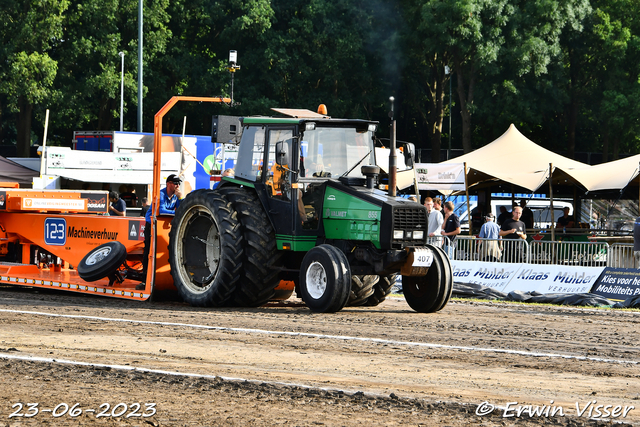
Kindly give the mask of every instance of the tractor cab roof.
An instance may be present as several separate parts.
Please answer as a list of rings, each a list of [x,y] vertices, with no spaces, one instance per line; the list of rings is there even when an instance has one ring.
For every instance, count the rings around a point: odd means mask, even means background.
[[[378,122],[358,119],[335,119],[325,114],[321,114],[305,109],[272,108],[272,110],[284,116],[284,117],[253,116],[240,118],[242,125],[249,124],[303,124],[307,122],[313,122],[321,126],[347,126],[352,125],[359,126],[371,124],[378,124]]]

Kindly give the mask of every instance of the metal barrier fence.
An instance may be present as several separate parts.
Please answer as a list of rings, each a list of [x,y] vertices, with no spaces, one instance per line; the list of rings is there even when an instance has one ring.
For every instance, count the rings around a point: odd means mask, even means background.
[[[634,257],[633,248],[633,244],[613,243],[609,248],[608,256],[607,261],[607,266],[611,267],[624,268],[639,268],[635,261]]]
[[[427,237],[427,242],[425,243],[440,247],[447,246],[451,246],[451,240],[447,237],[449,236],[429,236],[431,237]]]
[[[467,260],[515,263],[527,262],[528,247],[528,243],[521,239],[488,239],[463,236],[458,235],[454,241],[454,257],[451,257],[452,260]]]
[[[625,268],[636,268],[633,252],[633,245],[625,244],[616,244],[610,245],[605,242],[571,242],[537,241],[527,242],[521,239],[484,239],[458,235],[453,242],[452,248],[448,253],[452,260],[484,261],[495,262],[585,266],[592,267],[601,267],[605,266]]]
[[[530,243],[529,259],[529,263],[534,264],[568,265],[585,266],[593,267],[594,266],[602,267],[607,265],[608,244],[603,242],[573,242],[535,241]]]

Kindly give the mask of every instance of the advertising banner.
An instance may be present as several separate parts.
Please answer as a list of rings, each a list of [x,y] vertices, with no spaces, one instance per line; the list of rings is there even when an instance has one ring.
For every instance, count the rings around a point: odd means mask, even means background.
[[[521,268],[504,289],[503,292],[507,293],[515,290],[527,292],[534,291],[544,294],[551,293],[588,293],[597,280],[605,267],[595,267],[573,266],[551,265],[521,264]]]
[[[428,190],[444,192],[461,191],[465,191],[464,165],[461,163],[451,163],[447,164],[433,163],[416,163],[415,168],[417,173],[419,190]]]
[[[640,295],[640,270],[636,269],[618,268],[614,268],[606,267],[598,280],[591,290],[592,293],[605,297],[613,301],[623,301],[630,297]]]
[[[518,273],[522,269],[522,264],[497,263],[474,261],[457,261],[452,261],[454,282],[463,283],[471,283],[486,286],[501,292]]]
[[[531,292],[535,291],[542,294],[553,293],[586,293],[591,291],[605,267],[592,267],[524,264],[518,263],[496,263],[473,261],[460,261],[456,260],[452,262],[454,282],[461,283],[472,283],[482,285],[504,293],[514,291]],[[638,282],[640,286],[640,272]]]

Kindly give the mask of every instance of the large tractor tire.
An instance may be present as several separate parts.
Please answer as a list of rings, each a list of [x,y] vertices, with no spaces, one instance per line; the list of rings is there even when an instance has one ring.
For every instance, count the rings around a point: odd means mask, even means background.
[[[444,286],[443,294],[439,296],[439,307],[434,310],[439,311],[443,309],[449,301],[451,297],[452,293],[453,285],[453,270],[450,259],[441,247],[433,245],[431,248],[434,252],[438,252],[441,260],[443,264],[443,288]]]
[[[194,306],[224,306],[233,296],[242,267],[242,249],[243,241],[238,220],[230,202],[216,192],[207,190],[194,192],[184,199],[177,210],[170,230],[169,260],[174,283],[184,301]]]
[[[239,306],[259,306],[264,304],[275,296],[275,288],[279,285],[280,277],[279,277],[282,253],[277,250],[277,244],[274,230],[257,195],[252,189],[226,186],[218,190],[231,202],[236,212],[243,238],[243,268],[240,274],[240,279],[236,287],[232,303]]]
[[[445,253],[437,247],[430,245],[426,245],[433,251],[433,262],[425,276],[403,276],[403,293],[407,302],[411,308],[420,313],[432,313],[441,310],[446,304],[450,297],[452,289],[452,279],[451,266]]]
[[[379,276],[379,280],[374,286],[372,295],[368,297],[364,305],[369,307],[376,306],[383,302],[390,293],[397,280],[397,275],[393,274],[388,276]]]
[[[346,305],[349,306],[360,306],[365,304],[374,293],[374,287],[380,279],[380,277],[376,275],[353,275],[351,278],[351,289],[348,301]]]
[[[345,306],[349,297],[351,286],[351,277],[349,264],[344,253],[330,245],[324,244],[313,248],[304,256],[301,267],[299,286],[302,299],[311,310],[324,313],[337,312]]]

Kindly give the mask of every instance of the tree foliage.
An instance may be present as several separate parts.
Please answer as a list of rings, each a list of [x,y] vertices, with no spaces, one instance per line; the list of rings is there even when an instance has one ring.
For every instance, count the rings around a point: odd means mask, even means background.
[[[382,133],[386,133],[388,99],[392,94],[397,99],[398,137],[432,150],[432,161],[439,161],[443,137],[451,137],[454,147],[469,151],[494,139],[513,123],[534,140],[551,149],[573,156],[585,151],[601,152],[606,159],[639,152],[640,119],[636,112],[640,103],[640,21],[636,16],[640,0],[289,0],[276,2],[261,0],[144,0],[144,131],[151,131],[153,114],[173,95],[230,96],[232,75],[227,64],[228,50],[238,50],[240,69],[233,76],[236,107],[218,107],[217,114],[270,114],[270,107],[314,108],[323,102],[332,116],[380,120]],[[69,144],[73,130],[114,130],[119,118],[121,69],[119,52],[125,52],[124,129],[135,130],[138,100],[138,0],[0,0],[0,119],[0,139],[3,144],[16,144],[24,156],[43,128],[44,109],[51,109],[50,135],[55,142]],[[180,105],[167,119],[164,130],[181,132],[182,116],[188,116],[188,132],[208,132],[211,112],[196,105]],[[443,127],[450,116],[454,128]]]

